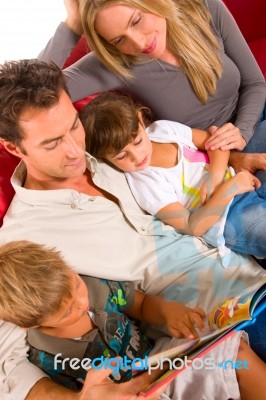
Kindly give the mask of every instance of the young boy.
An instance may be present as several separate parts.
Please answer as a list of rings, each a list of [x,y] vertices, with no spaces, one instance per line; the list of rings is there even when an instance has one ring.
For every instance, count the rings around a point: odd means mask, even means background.
[[[193,323],[203,330],[204,311],[199,308],[191,309],[180,303],[168,302],[156,296],[148,296],[134,290],[132,283],[109,281],[77,275],[66,263],[57,251],[26,241],[9,242],[0,248],[0,318],[5,321],[14,323],[21,327],[28,329],[28,339],[30,346],[30,360],[44,370],[56,381],[77,390],[87,372],[83,362],[88,359],[118,357],[126,357],[131,360],[148,355],[152,349],[151,343],[131,318],[144,320],[149,323],[166,324],[170,333],[178,338],[182,336],[192,337],[197,335]],[[181,399],[216,399],[240,398],[237,380],[234,370],[222,370],[218,367],[212,371],[187,370],[170,385],[164,398]],[[265,383],[260,382],[260,374],[266,374],[266,366],[241,339],[242,333],[237,331],[235,334],[215,347],[206,355],[218,361],[229,359],[234,362],[237,357],[242,357],[256,369],[248,372],[248,384],[257,385],[256,381],[258,378],[258,390],[265,390]],[[120,381],[130,379],[132,375],[130,369],[116,371],[115,379]],[[159,339],[152,352],[156,352],[166,344],[170,347],[172,339]],[[237,376],[244,388],[247,384],[246,380],[242,383],[244,371],[238,371]],[[191,384],[191,378],[196,389],[193,396],[188,388]],[[208,386],[208,395],[204,394]]]
[[[209,136],[207,132],[191,128],[175,122],[167,121],[156,121],[146,128],[145,114],[146,108],[136,105],[129,97],[108,93],[98,97],[86,106],[81,113],[81,119],[86,131],[87,151],[94,156],[105,160],[126,173],[127,180],[135,199],[144,210],[156,216],[182,233],[202,237],[210,244],[219,248],[224,266],[228,265],[230,258],[230,249],[264,258],[266,254],[266,186],[261,187],[260,181],[246,170],[236,174],[228,167],[229,151],[208,151],[208,155],[196,150],[205,150],[205,143]]]

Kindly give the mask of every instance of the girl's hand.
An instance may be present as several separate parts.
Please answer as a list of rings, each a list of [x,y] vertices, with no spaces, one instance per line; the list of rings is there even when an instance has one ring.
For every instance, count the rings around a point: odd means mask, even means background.
[[[246,145],[246,142],[241,133],[239,129],[231,123],[226,123],[228,124],[223,125],[219,128],[215,126],[211,126],[209,129],[209,132],[212,136],[206,141],[205,146],[205,150],[218,150],[216,149],[225,150],[230,150],[235,149],[240,151],[243,150]]]
[[[65,7],[67,12],[67,18],[65,21],[66,25],[73,31],[80,36],[83,32],[83,30],[81,22],[81,18],[79,8],[79,1],[77,0],[64,0]]]
[[[182,303],[174,302],[166,302],[164,313],[166,324],[170,334],[177,338],[185,337],[190,339],[194,339],[199,336],[196,330],[194,324],[202,331],[205,329],[203,319],[205,317],[205,313],[202,308],[198,307],[192,308],[186,306]]]
[[[229,182],[234,185],[232,190],[236,191],[236,194],[240,194],[253,191],[261,186],[261,184],[258,178],[250,173],[249,171],[245,170],[238,172],[233,178],[231,178]]]

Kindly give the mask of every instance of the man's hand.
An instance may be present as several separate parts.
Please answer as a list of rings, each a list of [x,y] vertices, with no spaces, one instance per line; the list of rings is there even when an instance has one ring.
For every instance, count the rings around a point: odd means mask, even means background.
[[[223,151],[226,150],[230,150],[234,149],[239,151],[243,150],[246,145],[246,142],[241,133],[239,129],[231,123],[226,123],[220,127],[212,126],[209,129],[211,136],[205,143],[205,150],[215,150],[219,149]]]
[[[75,392],[57,384],[48,378],[44,378],[38,381],[31,389],[26,398],[26,400],[90,400],[101,400],[105,399],[112,400],[136,400],[140,398],[138,395],[140,391],[144,389],[154,381],[161,372],[160,370],[156,371],[156,370],[149,374],[145,372],[129,381],[124,383],[118,384],[115,383],[108,378],[111,373],[113,372],[111,368],[107,369],[103,368],[99,370],[92,369],[88,371],[82,390],[79,392]],[[166,388],[166,384],[151,395],[145,398],[148,400],[157,400]]]
[[[266,153],[249,153],[231,152],[229,161],[230,165],[234,168],[236,172],[238,172],[245,169],[249,171],[252,174],[256,174],[254,173],[258,170],[266,170]]]
[[[73,31],[80,36],[83,32],[80,13],[79,8],[79,1],[77,0],[64,0],[65,7],[67,12],[67,18],[65,21],[66,25]]]
[[[153,382],[161,371],[156,371],[149,375],[145,372],[129,381],[124,383],[118,384],[113,383],[108,377],[113,371],[110,369],[95,370],[91,369],[88,373],[82,390],[75,400],[101,400],[105,399],[112,400],[137,400],[139,392]],[[167,385],[165,385],[150,396],[145,398],[149,400],[154,400],[158,399],[165,389]]]

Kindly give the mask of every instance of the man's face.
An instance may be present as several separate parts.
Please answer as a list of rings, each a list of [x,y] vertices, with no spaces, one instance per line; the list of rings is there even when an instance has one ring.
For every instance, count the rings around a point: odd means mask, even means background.
[[[38,180],[45,181],[61,180],[78,177],[82,175],[86,169],[85,148],[85,133],[77,112],[73,106],[69,96],[63,91],[60,96],[58,104],[49,109],[30,109],[21,114],[20,125],[24,133],[24,138],[21,143],[21,150],[19,150],[19,155],[26,165],[28,175],[33,177]]]

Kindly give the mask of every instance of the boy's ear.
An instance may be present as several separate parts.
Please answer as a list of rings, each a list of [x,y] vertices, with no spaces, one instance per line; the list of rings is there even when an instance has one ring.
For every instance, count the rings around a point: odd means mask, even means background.
[[[23,154],[21,150],[18,146],[13,143],[10,142],[3,139],[0,139],[0,142],[8,152],[20,158],[21,158],[26,155],[24,154]]]

